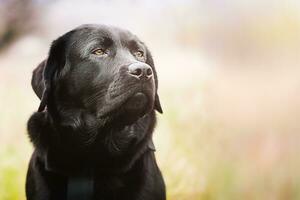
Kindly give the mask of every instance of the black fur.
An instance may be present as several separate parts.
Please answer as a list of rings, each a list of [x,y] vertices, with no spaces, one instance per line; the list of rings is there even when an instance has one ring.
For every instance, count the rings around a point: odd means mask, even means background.
[[[66,200],[68,178],[88,169],[92,171],[94,183],[94,199],[101,200],[165,200],[165,185],[160,171],[156,163],[152,138],[152,134],[156,123],[155,110],[162,114],[162,110],[157,92],[157,77],[151,54],[145,45],[135,36],[128,31],[113,27],[100,25],[83,25],[63,35],[53,42],[50,49],[48,58],[41,63],[33,72],[32,83],[33,89],[41,101],[38,111],[31,116],[28,122],[28,132],[35,149],[29,165],[26,183],[26,195],[28,200]],[[138,63],[150,66],[155,76],[146,82],[141,82],[128,75],[128,66],[133,63]],[[106,52],[100,56],[94,53],[95,48],[100,48]],[[136,93],[142,93],[144,97],[141,101],[135,97]],[[136,57],[135,51],[142,51],[144,56]],[[138,100],[142,102],[143,107],[136,107]]]

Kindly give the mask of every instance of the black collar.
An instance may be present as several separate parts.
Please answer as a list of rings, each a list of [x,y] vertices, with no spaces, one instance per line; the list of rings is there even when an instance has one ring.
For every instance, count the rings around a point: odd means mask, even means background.
[[[93,170],[89,169],[87,169],[75,175],[70,176],[68,177],[67,194],[67,200],[90,200],[93,198],[94,190],[94,185]]]
[[[46,171],[56,172],[55,173],[67,175],[68,179],[67,188],[67,200],[91,200],[93,199],[94,191],[94,170],[91,168],[85,168],[76,173],[72,174],[73,175],[68,174],[63,170],[62,170],[57,166],[50,162],[51,160],[51,153],[50,155],[48,151],[45,157],[45,167]],[[156,150],[154,145],[152,139],[151,139],[148,144],[148,150],[152,151]]]

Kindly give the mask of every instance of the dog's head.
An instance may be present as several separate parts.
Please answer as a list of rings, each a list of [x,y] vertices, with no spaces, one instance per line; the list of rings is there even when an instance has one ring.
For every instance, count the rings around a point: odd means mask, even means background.
[[[40,97],[41,101],[38,111],[43,112],[45,108],[54,113],[75,108],[85,110],[98,119],[110,118],[108,120],[117,120],[125,124],[133,123],[141,117],[155,109],[162,114],[162,110],[157,92],[157,76],[152,57],[147,47],[134,35],[128,31],[113,27],[101,25],[83,25],[63,35],[53,42],[50,49],[48,58],[39,65],[33,72],[32,86],[36,94]]]

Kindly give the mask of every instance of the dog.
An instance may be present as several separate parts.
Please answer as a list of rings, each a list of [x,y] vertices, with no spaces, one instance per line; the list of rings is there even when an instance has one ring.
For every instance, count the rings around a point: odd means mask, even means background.
[[[38,110],[29,118],[27,126],[29,137],[35,148],[29,164],[26,181],[26,196],[28,200],[86,200],[166,200],[165,184],[155,158],[152,135],[156,122],[156,112],[163,113],[158,94],[158,80],[152,56],[146,45],[133,34],[126,30],[112,26],[92,24],[86,24],[78,27],[66,33],[53,41],[48,56],[33,72],[31,84],[34,91],[41,101]]]

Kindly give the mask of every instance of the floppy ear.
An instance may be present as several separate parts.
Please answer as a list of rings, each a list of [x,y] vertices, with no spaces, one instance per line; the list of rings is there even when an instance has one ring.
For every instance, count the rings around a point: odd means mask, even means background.
[[[159,97],[157,92],[158,86],[158,79],[154,64],[154,63],[151,53],[148,48],[146,48],[147,56],[146,63],[150,65],[151,66],[154,73],[155,82],[156,88],[155,98],[154,105],[154,109],[158,111],[158,112],[162,114],[163,112],[160,102]]]
[[[38,113],[44,111],[45,107],[49,106],[51,94],[54,86],[53,83],[55,82],[53,81],[55,74],[64,67],[66,59],[66,45],[70,36],[70,34],[74,31],[70,31],[53,42],[50,49],[48,58],[45,62],[43,67],[40,68],[44,68],[43,73],[43,80],[42,82],[37,84],[33,84],[33,88],[36,88],[36,90],[34,89],[36,93],[39,97],[41,96],[41,97],[41,101],[38,109]],[[41,94],[40,96],[40,88],[43,88],[42,96]],[[38,74],[36,80],[38,81],[41,77],[40,78]]]
[[[43,90],[44,92],[44,87],[43,72],[45,67],[46,61],[45,59],[44,61],[40,63],[37,67],[38,68],[35,68],[33,72],[31,81],[31,85],[34,91],[39,98],[40,99],[42,98]]]
[[[158,111],[158,112],[162,114],[163,112],[160,102],[158,94],[156,92],[155,96],[154,109]]]

